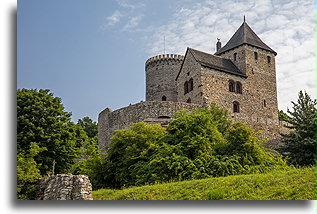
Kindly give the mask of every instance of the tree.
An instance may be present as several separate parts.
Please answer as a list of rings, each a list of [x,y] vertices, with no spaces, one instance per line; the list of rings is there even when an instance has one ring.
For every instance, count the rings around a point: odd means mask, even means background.
[[[278,155],[264,148],[256,136],[257,133],[242,123],[232,123],[228,117],[228,112],[213,104],[209,107],[199,108],[191,111],[185,110],[176,113],[166,130],[158,125],[148,125],[144,123],[133,124],[130,128],[115,131],[115,132],[104,163],[105,186],[119,188],[123,186],[138,185],[149,183],[195,179],[241,174],[248,174],[258,172],[265,172],[277,168],[282,168],[287,167],[286,162],[281,159]]]
[[[148,125],[144,122],[141,122],[130,125],[132,126],[122,130],[116,130],[112,138],[112,142],[107,153],[104,166],[105,172],[105,182],[107,186],[118,188],[127,185],[137,185],[145,183],[150,175],[148,172],[148,164],[153,153],[156,149],[159,143],[161,138],[165,136],[165,128],[164,128],[157,124]]]
[[[316,161],[316,100],[312,100],[310,96],[306,92],[300,91],[298,95],[297,103],[292,102],[292,111],[288,109],[287,111],[290,116],[290,119],[286,121],[291,125],[286,126],[291,129],[291,133],[282,135],[282,141],[284,145],[278,149],[284,156],[288,156],[288,162],[291,164],[303,166],[311,165],[315,165]]]
[[[290,120],[290,118],[283,110],[279,110],[278,115],[280,121],[286,121]]]
[[[85,133],[84,134],[79,131],[79,135],[83,137],[79,143],[79,147],[78,151],[79,153],[79,157],[71,168],[71,173],[76,174],[83,174],[88,176],[92,185],[93,189],[98,189],[104,186],[104,180],[102,164],[103,159],[98,146],[98,135],[97,137],[98,132],[97,123],[88,117],[84,117],[83,119],[79,119],[77,125],[80,130]]]
[[[23,89],[19,89],[17,92],[17,149],[18,153],[30,154],[30,146],[32,142],[36,143],[40,148],[46,148],[46,150],[35,156],[34,160],[37,164],[37,166],[40,171],[40,175],[46,175],[52,172],[54,160],[55,162],[55,173],[64,173],[68,171],[78,156],[78,149],[81,145],[84,138],[81,133],[82,133],[78,126],[70,121],[71,113],[65,112],[60,98],[54,96],[49,90]]]
[[[38,164],[35,162],[34,157],[38,155],[40,153],[46,150],[46,148],[40,148],[36,143],[32,142],[31,141],[29,151],[28,153],[19,153],[17,156],[17,198],[21,200],[34,199],[36,188],[36,183],[37,179],[42,175],[40,175],[40,171],[38,168]]]
[[[83,129],[86,133],[89,138],[93,138],[97,136],[98,132],[98,127],[97,123],[92,120],[92,119],[88,117],[84,117],[84,118],[78,120],[77,124],[83,128]]]

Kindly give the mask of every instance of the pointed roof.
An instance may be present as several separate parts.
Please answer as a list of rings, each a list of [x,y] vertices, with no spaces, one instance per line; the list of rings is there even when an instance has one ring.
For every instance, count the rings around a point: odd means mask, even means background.
[[[277,53],[263,42],[250,27],[245,21],[243,23],[227,43],[227,44],[214,54],[219,55],[230,50],[240,46],[246,44],[265,50],[273,53],[276,55]]]
[[[207,53],[190,48],[187,48],[187,50],[185,56],[184,62],[188,53],[191,53],[196,61],[202,66],[214,69],[220,71],[239,76],[243,77],[247,77],[243,72],[239,70],[239,68],[235,66],[233,62],[229,59],[222,58],[222,57]],[[183,64],[182,64],[181,68],[176,78],[177,81],[179,75],[182,69]]]

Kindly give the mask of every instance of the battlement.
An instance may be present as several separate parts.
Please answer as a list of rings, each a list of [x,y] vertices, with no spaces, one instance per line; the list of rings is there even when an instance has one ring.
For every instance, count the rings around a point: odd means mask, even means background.
[[[176,62],[182,62],[184,60],[184,56],[183,55],[169,54],[162,54],[164,55],[160,55],[152,57],[147,60],[145,64],[146,65],[145,68],[146,68],[150,65],[151,65],[162,62],[170,62],[168,61],[173,62],[173,61]]]

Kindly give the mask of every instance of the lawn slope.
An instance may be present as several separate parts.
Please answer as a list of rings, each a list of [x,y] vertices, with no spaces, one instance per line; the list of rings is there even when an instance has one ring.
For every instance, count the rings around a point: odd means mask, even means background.
[[[121,190],[101,189],[93,192],[93,196],[94,200],[180,200],[316,200],[315,189],[315,168],[304,168],[302,169],[293,169],[286,171],[277,171],[265,174],[242,175],[186,181],[153,185],[137,187],[133,187]]]

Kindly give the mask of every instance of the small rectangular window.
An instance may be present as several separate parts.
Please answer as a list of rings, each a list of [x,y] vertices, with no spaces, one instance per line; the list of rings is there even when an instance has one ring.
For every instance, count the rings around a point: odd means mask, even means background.
[[[271,62],[271,57],[269,56],[267,56],[267,63],[270,64]]]
[[[234,53],[234,61],[238,60],[237,59],[237,53]]]
[[[254,52],[254,59],[257,60],[258,60],[258,53],[256,52]]]

